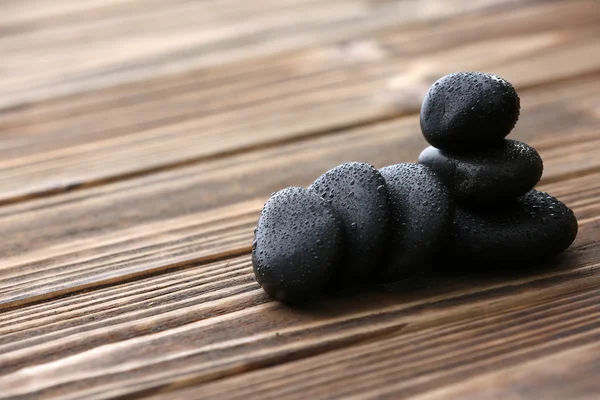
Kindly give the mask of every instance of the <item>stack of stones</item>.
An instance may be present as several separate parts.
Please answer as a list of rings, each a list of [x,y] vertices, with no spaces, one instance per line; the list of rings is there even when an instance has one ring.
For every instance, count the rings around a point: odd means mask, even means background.
[[[505,138],[516,125],[520,111],[520,100],[512,85],[498,76],[475,72],[458,72],[443,77],[432,85],[423,101],[420,120],[422,133],[431,146],[420,154],[418,162],[431,168],[446,184],[457,205],[448,253],[459,262],[469,264],[501,264],[507,266],[536,263],[564,251],[573,241],[577,233],[577,221],[571,210],[558,200],[546,194],[533,189],[542,176],[543,162],[536,150],[525,143]]]
[[[288,303],[303,302],[336,288],[371,283],[393,283],[429,270],[438,256],[442,256],[446,267],[474,264],[483,269],[494,263],[510,266],[525,262],[531,264],[561,253],[575,240],[578,224],[572,211],[557,199],[533,189],[542,175],[543,164],[538,152],[524,143],[505,138],[516,124],[520,110],[519,96],[508,82],[494,75],[472,72],[447,75],[434,83],[424,99],[421,111],[421,126],[423,134],[431,146],[422,152],[417,163],[400,163],[378,169],[364,162],[348,162],[326,171],[308,187],[288,187],[273,194],[261,211],[251,251],[256,280],[271,297]]]

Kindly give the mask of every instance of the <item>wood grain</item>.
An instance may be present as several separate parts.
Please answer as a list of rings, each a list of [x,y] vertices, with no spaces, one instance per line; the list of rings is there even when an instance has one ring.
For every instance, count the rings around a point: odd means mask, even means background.
[[[600,367],[600,359],[597,355],[600,350],[600,346],[597,342],[586,346],[581,346],[528,362],[522,364],[515,368],[507,368],[495,373],[488,374],[436,391],[415,397],[419,400],[446,399],[450,398],[473,399],[489,398],[498,399],[527,399],[533,396],[550,400],[555,400],[571,398],[584,399],[594,399],[600,390],[600,384],[595,377],[595,373]],[[578,382],[572,386],[571,382]]]
[[[596,399],[599,393],[600,279],[600,3],[593,0],[556,1],[548,0],[299,0],[215,1],[103,0],[70,1],[26,0],[0,3],[0,91],[0,399],[201,399],[280,398],[474,399],[501,398]],[[532,144],[543,156],[545,171],[538,188],[558,197],[577,213],[580,233],[569,251],[545,265],[513,272],[493,270],[431,274],[418,280],[348,292],[299,309],[271,301],[255,281],[249,253],[252,234],[261,207],[271,192],[293,185],[307,185],[324,171],[345,161],[360,160],[380,166],[414,160],[426,145],[419,130],[418,111],[423,94],[436,78],[461,69],[494,72],[514,83],[521,95],[522,115],[511,137]]]
[[[83,308],[83,298],[91,298],[93,305],[104,307],[100,300],[109,302],[112,297],[106,294],[111,291],[111,286],[84,293],[56,299],[49,303],[41,303],[29,306],[25,306],[9,311],[5,311],[1,316],[6,319],[0,325],[0,333],[4,335],[16,330],[11,324],[17,321],[28,320],[26,326],[43,326],[48,323],[47,316],[52,315],[58,322],[62,318],[67,318],[70,314],[55,314],[55,308],[61,309],[65,312],[75,310],[76,313],[87,313],[87,309]],[[599,174],[591,174],[579,178],[541,186],[539,190],[546,190],[566,201],[571,206],[575,208],[581,223],[585,224],[597,220],[598,205],[595,199],[600,190],[598,183]],[[147,278],[152,282],[176,283],[178,274],[173,275],[177,270],[191,268],[189,273],[184,271],[182,276],[188,277],[198,273],[194,266],[198,261],[170,270],[153,278]],[[231,262],[229,261],[217,262],[215,267],[207,267],[201,266],[202,270],[207,268],[211,275]],[[574,266],[593,263],[594,259],[586,259],[582,254],[578,254],[578,261]],[[128,288],[137,286],[136,281],[124,284]],[[10,342],[9,335],[0,339],[0,343]],[[239,223],[240,229],[247,232],[251,230]],[[584,247],[593,242],[588,240],[579,244]],[[253,208],[242,202],[239,206],[243,208]],[[239,224],[238,218],[232,213],[234,223]],[[144,288],[151,286],[143,283],[139,284]],[[243,249],[244,254],[248,254],[248,248]],[[204,275],[200,275],[199,279],[204,279]],[[222,272],[228,272],[228,267]],[[159,285],[159,283],[153,283],[152,285]],[[46,310],[49,314],[44,314]],[[36,314],[43,311],[44,313]]]
[[[417,112],[423,95],[434,80],[447,73],[463,69],[487,69],[504,76],[520,89],[600,70],[600,49],[596,39],[600,7],[597,2],[576,1],[535,4],[519,3],[520,13],[512,8],[467,14],[430,28],[425,22],[416,26],[379,27],[377,31],[348,40],[312,46],[302,50],[211,69],[199,69],[169,79],[160,77],[138,83],[35,104],[3,114],[0,124],[0,203],[12,202],[156,172],[292,140],[329,134],[358,125]]]
[[[12,299],[11,306],[32,301],[31,294],[35,293],[35,299],[42,299],[48,296],[59,296],[63,294],[134,278],[154,273],[164,272],[179,267],[249,252],[251,241],[248,234],[255,227],[262,202],[255,201],[242,203],[208,212],[187,214],[183,217],[147,224],[137,225],[133,228],[119,230],[100,238],[85,240],[34,252],[43,257],[38,263],[32,263],[21,257],[17,257],[13,260],[21,263],[17,269],[5,270],[2,277],[6,278],[1,291],[4,299]],[[122,271],[115,276],[116,269]]]
[[[417,117],[412,117],[381,123],[336,134],[255,151],[87,190],[0,208],[1,231],[6,239],[0,245],[4,258],[0,271],[0,309],[149,274],[178,265],[246,251],[251,243],[251,227],[255,222],[262,203],[272,192],[291,185],[306,185],[329,168],[348,160],[363,160],[379,167],[403,161],[413,161],[426,145],[419,131]],[[600,83],[595,76],[523,92],[523,115],[513,136],[535,146],[541,142],[540,152],[546,163],[545,179],[553,179],[597,170],[600,162],[595,145],[599,139],[597,128],[599,118],[594,107],[600,93]],[[258,199],[245,206],[234,206],[249,199]],[[570,141],[564,144],[564,129],[568,129]],[[292,162],[295,168],[286,168]]]
[[[442,3],[435,1],[402,1],[334,0],[325,3],[313,0],[263,0],[242,3],[232,0],[222,0],[206,2],[172,1],[167,8],[161,0],[133,1],[85,2],[81,5],[73,1],[54,6],[54,2],[30,0],[13,4],[5,2],[1,9],[12,18],[0,22],[4,34],[0,39],[0,47],[5,55],[0,89],[5,94],[0,102],[0,107],[16,107],[34,101],[136,81],[184,72],[196,68],[235,62],[348,37],[386,26],[412,23],[420,18],[431,20],[498,5],[509,7],[517,3],[513,0],[480,0],[469,2],[453,0]],[[34,60],[44,60],[42,69]]]
[[[542,304],[532,304],[531,299],[511,304],[498,304],[496,300],[472,304],[473,308],[465,319],[453,321],[447,325],[440,321],[432,328],[421,331],[400,333],[375,342],[344,349],[219,381],[161,398],[218,398],[237,399],[250,395],[262,398],[356,398],[412,398],[424,391],[450,384],[462,384],[471,377],[511,367],[516,369],[518,364],[559,352],[597,342],[600,334],[598,320],[597,281],[594,288],[580,291],[571,289],[563,293],[559,284],[550,288],[561,292],[560,300],[544,299]],[[562,391],[570,395],[569,387],[580,390],[576,381]],[[596,353],[588,358],[598,360]],[[519,297],[512,293],[510,297],[515,300]],[[163,389],[169,392],[174,385]]]
[[[597,318],[600,276],[597,263],[600,246],[598,209],[600,204],[596,199],[594,216],[575,207],[582,226],[576,244],[561,259],[542,270],[523,271],[520,276],[432,277],[430,282],[397,292],[365,293],[344,298],[325,300],[312,309],[296,310],[269,301],[253,280],[248,256],[187,269],[7,312],[0,328],[3,338],[0,347],[0,384],[6,396],[18,398],[35,392],[37,399],[63,395],[67,398],[134,397],[214,381],[195,390],[195,398],[249,396],[269,397],[322,396],[321,387],[340,395],[374,390],[383,387],[399,396],[461,379],[495,368],[513,364],[597,340],[600,334]],[[360,378],[350,373],[359,364],[364,377]],[[399,385],[397,389],[386,380],[391,374]],[[589,193],[578,196],[580,201],[597,197]],[[565,182],[547,185],[548,192]],[[173,394],[185,399],[191,392]]]

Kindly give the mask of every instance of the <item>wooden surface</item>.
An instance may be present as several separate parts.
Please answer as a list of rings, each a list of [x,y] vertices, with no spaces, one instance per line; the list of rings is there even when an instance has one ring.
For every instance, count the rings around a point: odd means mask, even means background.
[[[600,2],[593,0],[553,1],[527,0],[304,0],[216,1],[100,0],[78,1],[24,0],[0,2],[0,316],[0,398],[13,399],[267,399],[386,398],[443,399],[600,399],[600,225]],[[320,174],[341,162],[359,160],[379,166],[414,160],[426,144],[419,132],[418,112],[424,92],[440,75],[461,70],[487,71],[503,76],[515,85],[521,97],[521,116],[512,137],[536,147],[545,161],[544,175],[538,187],[558,197],[576,212],[581,230],[571,249],[547,266],[514,274],[478,274],[474,276],[435,276],[417,285],[328,299],[312,309],[292,309],[269,300],[254,280],[249,251],[259,211],[270,193],[287,186],[309,184]]]

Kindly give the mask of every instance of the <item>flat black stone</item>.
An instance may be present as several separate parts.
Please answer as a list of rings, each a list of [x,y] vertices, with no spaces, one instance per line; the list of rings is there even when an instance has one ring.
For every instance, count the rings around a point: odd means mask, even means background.
[[[440,150],[431,146],[425,149],[418,158],[418,162],[431,168],[442,178],[459,204],[483,205],[500,204],[518,197],[532,189],[540,180],[543,170],[543,162],[536,150],[522,142],[504,139],[500,146],[488,149],[465,152],[455,152]]]
[[[344,250],[344,236],[342,223],[324,199],[300,187],[288,187],[274,194],[266,203],[261,213],[255,233],[252,254],[253,267],[256,279],[263,289],[273,298],[284,302],[293,303],[311,300],[313,296],[322,293],[330,280]]]
[[[513,86],[505,80],[494,75],[478,72],[458,72],[442,77],[431,86],[423,100],[420,115],[421,130],[425,138],[432,146],[446,150],[459,150],[469,148],[483,148],[493,146],[508,135],[515,125],[518,119],[520,111],[520,100]]]
[[[386,252],[386,258],[380,279],[381,282],[394,282],[428,270],[431,262],[435,256],[446,244],[450,234],[454,209],[454,203],[446,186],[432,170],[424,165],[408,163],[390,165],[380,170],[387,184],[392,213],[392,236]]]
[[[346,250],[334,279],[338,284],[359,282],[373,277],[380,263],[385,246],[390,235],[390,210],[387,191],[384,180],[379,171],[369,164],[360,162],[347,162],[332,169],[321,175],[307,190],[319,195],[329,202],[344,225],[346,241]]]
[[[534,264],[543,262],[563,252],[572,244],[577,234],[578,226],[574,213],[563,203],[546,193],[532,190],[523,196],[501,207],[491,208],[485,211],[468,209],[460,206],[456,208],[453,226],[452,239],[447,252],[459,263],[478,264],[484,270],[488,264],[493,265],[504,262],[509,269],[512,264],[521,265],[525,263]],[[447,258],[447,268],[454,268]]]

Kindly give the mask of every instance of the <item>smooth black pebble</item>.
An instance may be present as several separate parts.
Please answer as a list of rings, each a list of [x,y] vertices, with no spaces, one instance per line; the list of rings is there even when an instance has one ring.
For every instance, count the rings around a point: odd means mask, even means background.
[[[322,175],[308,188],[309,192],[316,193],[329,202],[345,226],[346,250],[334,279],[339,284],[361,281],[373,277],[376,269],[380,264],[383,252],[390,233],[390,210],[386,185],[384,180],[379,171],[369,164],[361,162],[349,162],[340,165],[328,171]]]
[[[532,190],[502,207],[491,208],[485,211],[457,207],[454,219],[452,240],[448,252],[459,261],[468,265],[480,263],[480,268],[484,269],[490,264],[505,263],[507,269],[525,263],[530,264],[544,261],[561,253],[573,243],[578,231],[578,224],[574,214],[565,204],[546,193]],[[448,263],[447,268],[453,268],[452,264]]]
[[[459,204],[484,205],[496,204],[515,199],[532,189],[540,180],[543,170],[543,161],[535,149],[522,142],[504,139],[500,146],[488,149],[465,152],[455,152],[440,150],[431,146],[425,149],[418,158],[418,162],[431,168],[442,178]]]
[[[300,187],[288,187],[274,194],[266,203],[259,218],[252,250],[253,267],[256,279],[263,289],[273,298],[283,302],[292,303],[307,301],[322,292],[329,281],[344,249],[343,224],[324,199]]]
[[[507,136],[514,127],[518,119],[520,111],[520,100],[513,86],[505,80],[495,75],[478,72],[457,72],[442,77],[431,86],[424,98],[421,109],[420,118],[421,130],[426,140],[433,146],[444,150],[472,148],[482,148],[492,146]]]
[[[424,165],[408,163],[390,165],[380,170],[387,184],[392,213],[392,236],[388,245],[386,259],[383,272],[380,281],[385,282],[393,282],[429,270],[430,264],[437,253],[445,246],[450,235],[454,210],[453,201],[446,186],[432,170]]]

